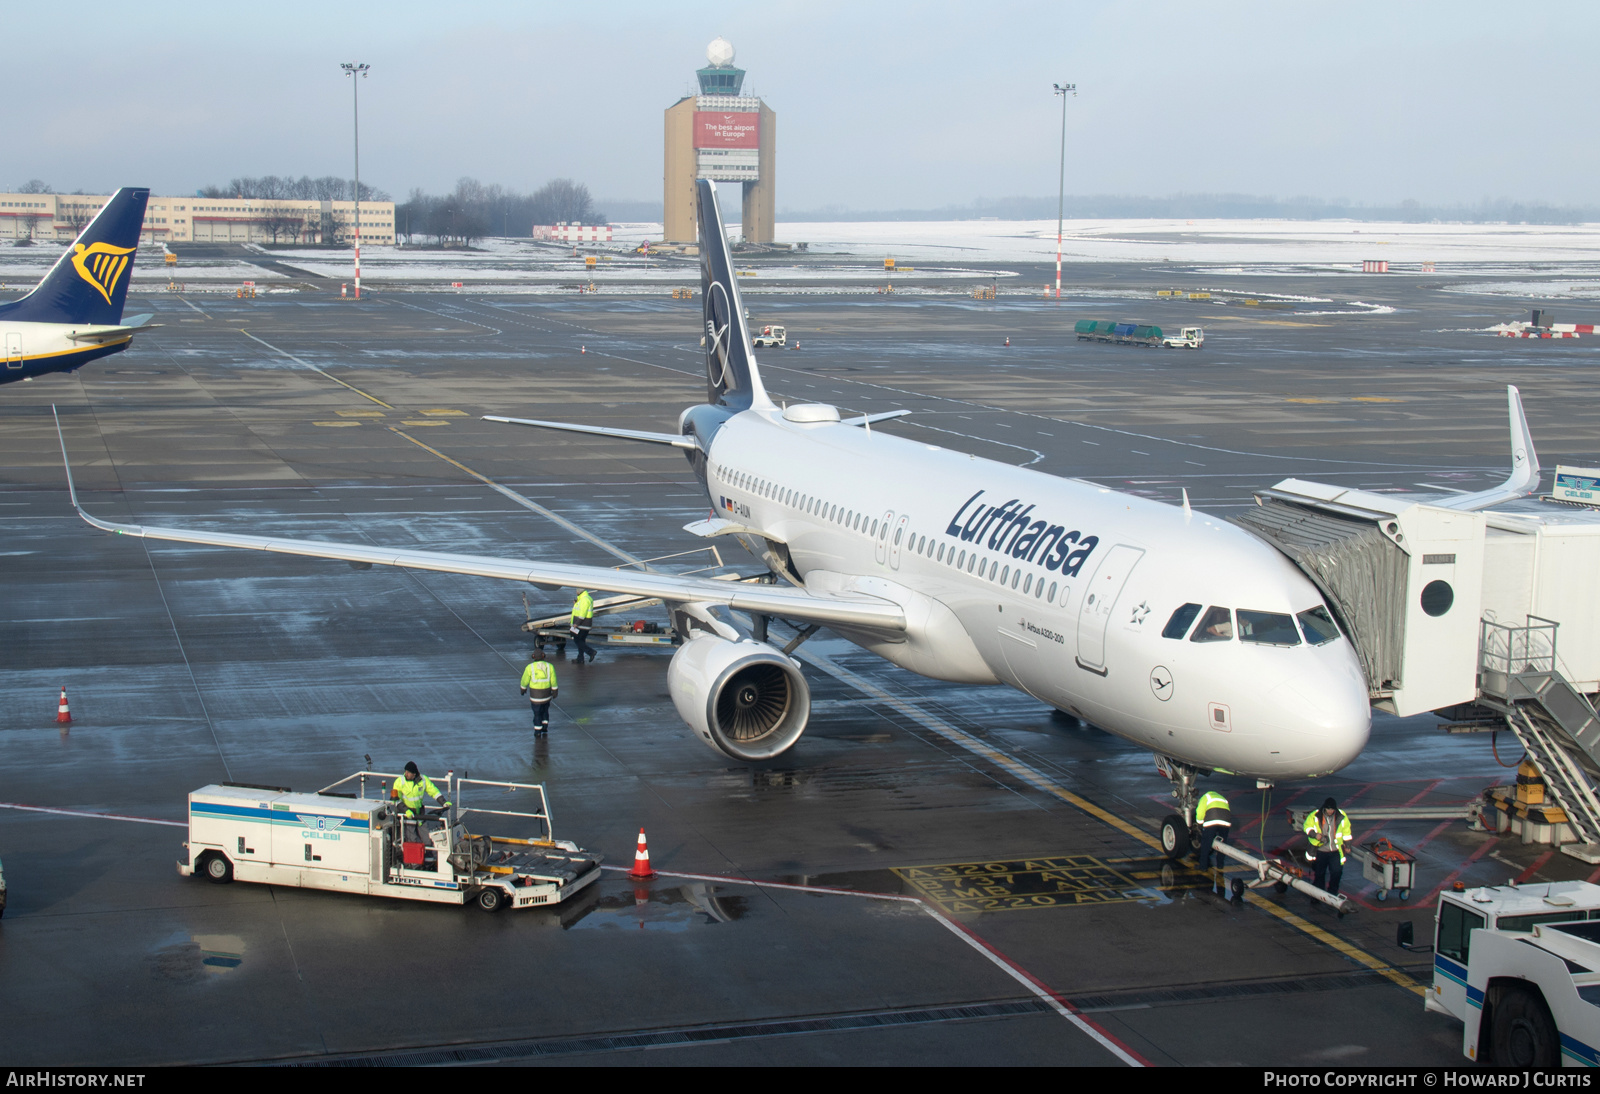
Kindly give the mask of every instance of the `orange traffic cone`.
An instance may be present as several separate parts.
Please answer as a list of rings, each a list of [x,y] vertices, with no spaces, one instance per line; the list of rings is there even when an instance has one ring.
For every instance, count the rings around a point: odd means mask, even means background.
[[[655,871],[652,869],[644,831],[641,827],[638,839],[634,866],[627,876],[638,879],[649,879],[655,876]]]
[[[580,354],[586,354],[586,345],[580,347]]]
[[[1005,336],[1004,344],[1005,348],[1010,346],[1009,336]]]
[[[69,708],[68,700],[65,688],[63,687],[60,694],[57,721],[59,723],[70,723],[72,720]]]

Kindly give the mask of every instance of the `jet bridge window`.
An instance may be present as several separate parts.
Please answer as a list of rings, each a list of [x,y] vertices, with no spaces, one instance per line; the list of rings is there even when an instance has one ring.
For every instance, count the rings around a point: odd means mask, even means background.
[[[1162,632],[1162,637],[1181,640],[1187,632],[1189,627],[1201,610],[1201,605],[1197,603],[1186,603],[1175,610]]]
[[[1471,930],[1483,928],[1485,921],[1484,917],[1456,904],[1445,902],[1440,909],[1435,947],[1439,955],[1464,964],[1468,961]]]
[[[1340,634],[1326,607],[1320,604],[1317,607],[1301,612],[1297,616],[1308,643],[1315,645],[1321,645],[1336,640]]]
[[[1295,646],[1300,644],[1300,637],[1289,614],[1240,609],[1236,612],[1240,641],[1269,645]]]
[[[1190,640],[1196,642],[1227,641],[1233,639],[1233,625],[1230,611],[1223,607],[1214,606],[1209,608]]]

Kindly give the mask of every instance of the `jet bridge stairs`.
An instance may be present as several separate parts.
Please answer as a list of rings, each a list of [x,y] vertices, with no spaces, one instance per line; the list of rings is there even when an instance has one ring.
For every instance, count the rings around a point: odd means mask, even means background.
[[[1480,664],[1478,705],[1502,717],[1544,777],[1547,791],[1567,817],[1569,826],[1581,842],[1562,845],[1563,852],[1591,863],[1600,863],[1600,717],[1588,698],[1563,676],[1557,652],[1557,622],[1530,615],[1526,625],[1516,626],[1485,620],[1480,623]]]

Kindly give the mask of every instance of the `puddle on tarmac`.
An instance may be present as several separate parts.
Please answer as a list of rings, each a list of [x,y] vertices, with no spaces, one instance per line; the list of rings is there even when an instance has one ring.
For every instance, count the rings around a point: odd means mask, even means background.
[[[744,919],[750,908],[751,894],[736,892],[733,888],[698,882],[681,885],[664,885],[659,878],[656,882],[601,892],[592,902],[586,902],[579,914],[562,922],[563,929],[651,930],[684,931],[701,926],[713,926]]]
[[[159,978],[178,983],[194,983],[211,976],[228,974],[242,965],[246,946],[241,937],[229,935],[190,934],[177,931],[153,947],[150,956],[152,971]]]

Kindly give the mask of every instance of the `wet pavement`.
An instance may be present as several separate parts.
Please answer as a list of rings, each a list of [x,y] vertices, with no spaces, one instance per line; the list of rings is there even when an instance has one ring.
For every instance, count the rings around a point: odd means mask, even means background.
[[[1441,821],[1363,826],[1419,853],[1418,887],[1382,903],[1351,862],[1345,886],[1363,910],[1341,920],[1299,895],[1226,900],[1215,877],[1163,862],[1152,845],[1170,799],[1148,753],[1008,690],[918,679],[824,633],[801,648],[816,705],[803,742],[779,762],[737,765],[693,740],[666,696],[667,651],[604,648],[593,666],[563,660],[550,737],[536,741],[515,685],[529,647],[520,622],[566,609],[563,596],[486,580],[120,539],[89,529],[69,511],[49,407],[58,403],[85,507],[110,519],[617,565],[614,555],[471,478],[443,454],[639,558],[701,547],[680,528],[706,510],[678,452],[479,422],[485,412],[670,430],[680,408],[699,400],[698,303],[659,298],[383,294],[357,304],[310,297],[147,296],[162,328],[78,374],[0,388],[0,597],[2,802],[69,812],[0,811],[0,851],[10,895],[0,933],[0,1052],[12,1063],[316,1062],[1105,1064],[1126,1056],[1154,1063],[1450,1064],[1460,1060],[1460,1025],[1421,1009],[1428,959],[1394,947],[1394,924],[1409,917],[1426,936],[1434,894],[1445,884],[1590,877],[1580,861]],[[776,398],[832,401],[852,411],[915,410],[881,429],[1041,469],[1225,513],[1290,474],[1375,489],[1488,486],[1506,473],[1505,382],[1520,385],[1543,463],[1596,464],[1600,433],[1589,391],[1594,342],[1528,343],[1467,332],[1516,315],[1524,302],[1472,294],[1470,278],[1297,277],[1294,292],[1394,308],[1389,312],[1155,300],[1154,288],[1217,280],[1195,271],[1085,266],[1077,301],[752,294],[755,321],[784,322],[803,349],[766,352],[763,375]],[[547,783],[557,835],[608,855],[608,876],[565,907],[497,914],[259,885],[213,886],[175,874],[187,792],[221,779],[314,789],[360,768],[367,753],[377,767]],[[1442,735],[1435,718],[1377,718],[1366,753],[1335,777],[1262,792],[1221,775],[1246,844],[1295,849],[1283,808],[1332,794],[1348,805],[1463,803],[1514,775],[1515,741]],[[1200,353],[1077,344],[1069,332],[1080,317],[1206,326]],[[660,878],[637,884],[622,876],[642,825]],[[751,572],[756,561],[724,546],[725,562]],[[65,685],[75,721],[53,721]]]

